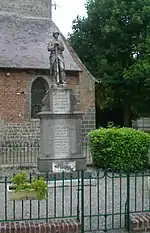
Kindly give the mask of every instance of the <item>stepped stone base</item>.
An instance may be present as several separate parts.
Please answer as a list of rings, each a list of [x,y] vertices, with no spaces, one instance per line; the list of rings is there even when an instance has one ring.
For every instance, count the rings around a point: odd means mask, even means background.
[[[62,87],[56,87],[54,86],[46,93],[44,101],[44,105],[41,111],[38,115],[40,119],[40,136],[41,134],[40,143],[40,155],[37,160],[37,168],[41,173],[55,172],[85,170],[86,166],[86,158],[82,155],[81,146],[81,137],[82,139],[81,129],[83,113],[77,110],[75,106],[76,101],[71,89],[66,88]]]
[[[86,179],[93,180],[91,179],[96,179],[96,173],[93,172],[89,170],[89,171],[87,170],[83,171],[84,170],[80,171],[71,172],[73,171],[63,172],[53,172],[45,173],[40,171],[36,168],[35,170],[34,168],[34,174],[39,177],[41,177],[41,176],[45,178],[45,180],[50,180],[48,181],[53,180],[51,181],[55,180],[60,181],[63,179],[67,180],[72,179],[81,179],[83,176],[84,180]]]
[[[37,168],[41,168],[38,170],[42,173],[55,172],[63,172],[73,171],[71,172],[85,170],[86,168],[86,159],[87,158],[79,156],[81,157],[74,157],[66,159],[59,159],[51,158],[53,159],[48,158],[38,157],[37,160]]]

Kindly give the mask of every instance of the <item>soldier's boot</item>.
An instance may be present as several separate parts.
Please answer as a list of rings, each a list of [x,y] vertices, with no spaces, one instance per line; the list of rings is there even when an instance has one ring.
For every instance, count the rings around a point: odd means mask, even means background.
[[[55,76],[54,81],[55,83],[56,81],[57,86],[60,82],[61,81],[57,78],[58,76],[57,71],[54,72],[54,78]],[[58,79],[58,80],[57,81],[57,79]]]
[[[66,84],[67,82],[65,78],[65,76],[64,71],[60,71],[60,83],[62,84]]]

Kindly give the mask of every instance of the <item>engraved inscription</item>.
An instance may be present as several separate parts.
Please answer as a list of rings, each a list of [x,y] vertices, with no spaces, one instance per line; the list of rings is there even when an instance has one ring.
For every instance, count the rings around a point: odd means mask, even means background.
[[[56,113],[66,113],[70,111],[70,93],[65,91],[61,92],[57,92],[53,93],[53,111]]]
[[[55,120],[55,135],[54,146],[55,154],[62,156],[60,155],[62,155],[66,157],[69,155],[69,125],[68,125],[69,123],[67,119],[63,119],[59,120]]]

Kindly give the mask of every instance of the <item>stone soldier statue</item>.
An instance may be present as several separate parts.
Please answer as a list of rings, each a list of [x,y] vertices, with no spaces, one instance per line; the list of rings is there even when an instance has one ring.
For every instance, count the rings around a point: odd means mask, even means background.
[[[50,58],[49,56],[50,62],[50,76],[51,74],[54,78],[57,84],[62,84],[66,83],[65,78],[65,66],[63,53],[64,49],[64,46],[62,42],[58,39],[59,35],[59,32],[54,32],[53,35],[54,39],[53,40],[49,42],[48,46],[48,50],[50,53]]]

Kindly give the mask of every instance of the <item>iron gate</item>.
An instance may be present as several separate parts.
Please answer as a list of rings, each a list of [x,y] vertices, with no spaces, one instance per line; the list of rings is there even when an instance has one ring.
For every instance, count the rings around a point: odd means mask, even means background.
[[[143,171],[135,173],[127,173],[125,174],[121,172],[117,173],[110,170],[98,170],[100,171],[90,173],[87,180],[87,174],[83,171],[81,177],[80,199],[81,207],[80,205],[81,215],[80,215],[82,226],[82,233],[85,232],[102,231],[106,232],[110,230],[118,230],[126,228],[129,232],[130,228],[130,213],[150,212],[150,203],[149,192],[147,188],[147,179],[150,174]]]

